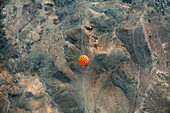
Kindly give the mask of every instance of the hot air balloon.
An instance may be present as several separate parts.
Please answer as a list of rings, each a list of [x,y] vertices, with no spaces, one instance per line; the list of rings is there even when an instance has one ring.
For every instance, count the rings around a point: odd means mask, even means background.
[[[89,58],[85,55],[81,55],[78,60],[81,65],[87,65],[89,61]]]

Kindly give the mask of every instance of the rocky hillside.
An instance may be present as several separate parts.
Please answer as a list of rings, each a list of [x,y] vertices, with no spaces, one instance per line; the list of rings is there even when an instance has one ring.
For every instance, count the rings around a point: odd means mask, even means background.
[[[169,86],[170,80],[169,70],[170,68],[170,49],[169,45],[170,37],[170,1],[166,0],[0,0],[0,113],[170,113],[170,90]],[[83,66],[78,63],[78,57],[83,54],[89,56],[89,63]]]

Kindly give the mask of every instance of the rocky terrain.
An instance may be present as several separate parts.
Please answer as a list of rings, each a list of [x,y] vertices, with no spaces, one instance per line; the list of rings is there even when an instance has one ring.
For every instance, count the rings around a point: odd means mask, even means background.
[[[169,89],[170,78],[169,72],[170,66],[170,49],[169,45],[170,37],[170,0],[0,0],[0,113],[170,113],[170,87]],[[82,67],[78,62],[78,57],[83,54],[89,56],[89,63]]]

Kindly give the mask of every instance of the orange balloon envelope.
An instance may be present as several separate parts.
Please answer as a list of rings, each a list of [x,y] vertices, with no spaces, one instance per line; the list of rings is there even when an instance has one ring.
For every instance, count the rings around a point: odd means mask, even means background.
[[[88,64],[89,60],[89,58],[85,55],[81,55],[78,60],[81,65],[85,65]]]

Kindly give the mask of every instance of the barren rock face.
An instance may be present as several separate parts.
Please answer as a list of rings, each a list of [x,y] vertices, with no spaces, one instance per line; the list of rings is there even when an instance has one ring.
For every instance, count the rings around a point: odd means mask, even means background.
[[[0,0],[0,53],[0,113],[145,113],[168,113],[170,104],[169,79],[169,56],[170,22],[169,18],[170,14],[170,2],[166,0],[76,0]],[[84,54],[89,57],[89,63],[84,66],[80,65],[78,61],[79,56]]]

